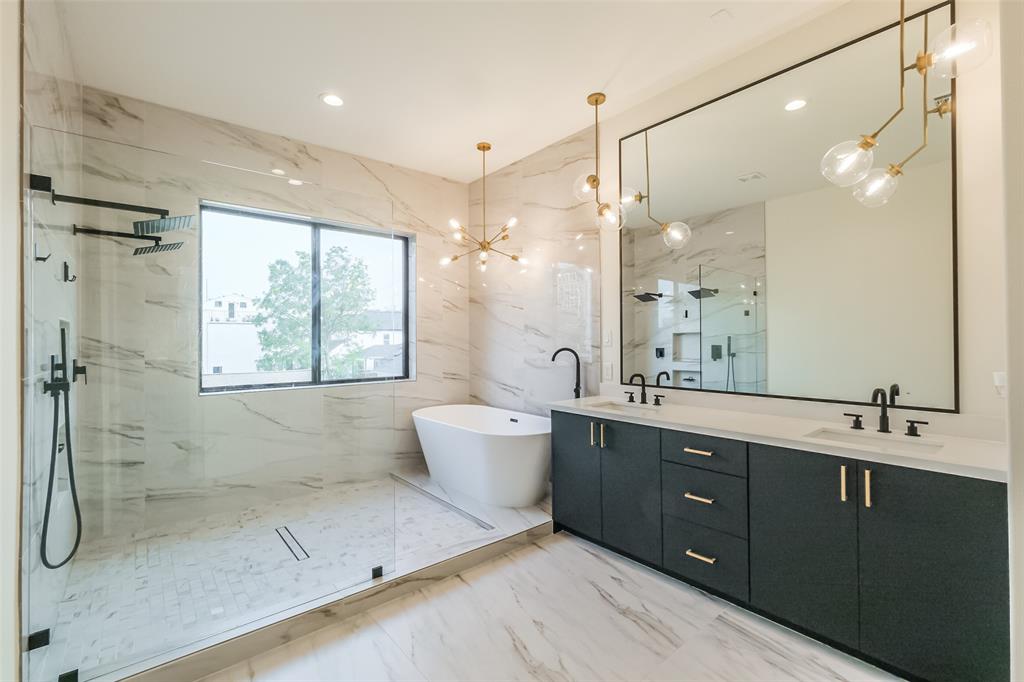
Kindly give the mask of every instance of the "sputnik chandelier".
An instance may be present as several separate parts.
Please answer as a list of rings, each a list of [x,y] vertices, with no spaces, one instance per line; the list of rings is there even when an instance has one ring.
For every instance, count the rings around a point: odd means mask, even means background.
[[[488,238],[487,230],[486,197],[486,154],[493,146],[488,142],[479,142],[476,147],[482,153],[482,218],[483,234],[481,239],[476,238],[453,217],[448,223],[453,231],[452,237],[455,241],[474,246],[469,251],[440,259],[440,266],[446,266],[464,257],[477,253],[478,264],[481,272],[486,272],[489,259],[492,252],[500,255],[525,266],[528,259],[496,249],[494,244],[508,240],[510,236],[510,231],[518,222],[516,218],[512,217],[501,226],[497,233]]]
[[[899,91],[899,107],[877,130],[856,140],[850,140],[839,143],[826,152],[820,164],[821,173],[830,182],[840,187],[854,187],[853,196],[866,207],[878,207],[886,204],[896,191],[904,166],[928,145],[928,117],[933,114],[943,117],[951,112],[953,106],[951,94],[936,98],[934,107],[929,107],[928,90],[928,77],[929,71],[945,81],[956,78],[980,65],[991,53],[991,30],[986,20],[976,19],[952,24],[929,44],[928,34],[928,13],[924,14],[924,49],[919,51],[914,62],[907,66],[904,62],[905,28],[905,0],[900,0],[899,37],[898,41]],[[900,162],[888,164],[887,168],[873,168],[875,147],[881,134],[903,112],[905,103],[905,73],[913,69],[922,77],[922,143]]]

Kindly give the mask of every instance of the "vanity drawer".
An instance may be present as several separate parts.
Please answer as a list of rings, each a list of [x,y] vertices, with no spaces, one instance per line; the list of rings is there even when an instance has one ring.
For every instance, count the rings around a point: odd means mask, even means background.
[[[741,537],[747,537],[747,479],[662,461],[662,508],[664,514],[685,520]]]
[[[669,461],[709,470],[745,477],[747,476],[747,442],[716,437],[671,430],[661,430],[661,448],[662,458]]]
[[[749,601],[748,540],[742,539],[669,516],[663,518],[664,537],[663,548],[663,566],[668,570],[706,586],[743,601]]]

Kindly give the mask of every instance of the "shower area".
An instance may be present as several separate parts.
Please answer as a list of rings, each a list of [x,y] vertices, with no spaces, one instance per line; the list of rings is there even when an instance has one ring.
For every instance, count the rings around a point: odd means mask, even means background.
[[[341,598],[501,539],[545,520],[544,514],[516,513],[512,522],[437,490],[424,472],[410,410],[445,399],[422,393],[436,384],[390,380],[416,373],[400,340],[416,337],[416,297],[411,288],[388,283],[414,281],[417,234],[380,227],[400,223],[395,202],[332,186],[321,178],[292,183],[274,173],[246,169],[50,126],[32,124],[26,129],[24,462],[22,557],[22,612],[25,680],[116,679]],[[363,303],[357,314],[346,307],[356,293],[332,300],[327,294],[344,272]],[[430,350],[419,355],[424,364],[437,362]]]

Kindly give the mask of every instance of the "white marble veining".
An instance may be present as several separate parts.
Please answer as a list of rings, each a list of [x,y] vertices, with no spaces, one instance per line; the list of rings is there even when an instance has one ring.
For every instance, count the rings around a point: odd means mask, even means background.
[[[916,438],[907,437],[901,432],[897,418],[891,415],[894,433],[882,434],[869,429],[875,415],[865,414],[865,431],[851,431],[848,422],[830,422],[799,418],[670,404],[643,408],[626,405],[618,397],[594,396],[586,398],[552,403],[551,410],[561,411],[663,428],[686,431],[906,467],[1002,482],[1007,481],[1008,451],[1005,442],[958,437],[941,434],[929,434]],[[858,436],[858,442],[842,442],[826,435],[830,431]]]
[[[286,680],[380,679],[385,680],[689,680],[893,680],[890,675],[633,562],[565,534],[547,538],[412,594],[375,608],[351,620],[280,647],[203,679],[207,682]]]
[[[173,214],[197,214],[199,200],[212,200],[404,231],[415,239],[415,375],[412,381],[291,391],[198,396],[198,231],[174,233],[185,245],[177,251],[136,258],[126,240],[81,236],[78,289],[82,315],[77,330],[84,362],[91,366],[89,385],[78,388],[81,486],[88,538],[123,535],[180,520],[244,509],[259,502],[288,499],[340,482],[368,480],[423,462],[410,413],[420,407],[469,400],[469,289],[465,267],[441,270],[436,261],[446,249],[447,218],[465,214],[469,190],[464,184],[85,87],[80,111],[85,135],[82,192],[105,199],[171,208]],[[133,214],[87,208],[80,221],[106,229],[129,231]],[[278,167],[307,183],[296,188],[268,171]]]
[[[572,395],[575,367],[567,353],[552,364],[551,355],[559,347],[568,346],[580,353],[583,393],[596,392],[600,379],[600,252],[593,205],[577,202],[569,190],[575,177],[593,168],[593,131],[589,128],[487,176],[487,223],[491,235],[512,215],[519,221],[499,249],[529,259],[526,267],[498,255],[490,259],[486,274],[470,266],[470,335],[471,395],[474,400],[492,406],[534,414],[547,414],[547,402]],[[481,181],[470,185],[470,224],[475,235],[481,236]]]

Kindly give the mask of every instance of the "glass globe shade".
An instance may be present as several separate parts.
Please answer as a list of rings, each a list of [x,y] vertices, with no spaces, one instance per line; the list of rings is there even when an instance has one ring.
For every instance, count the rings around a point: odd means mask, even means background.
[[[993,49],[991,28],[987,21],[979,18],[962,21],[955,23],[933,39],[927,48],[932,56],[931,71],[938,77],[946,79],[955,78],[978,67],[989,57]]]
[[[581,201],[593,201],[596,195],[595,188],[590,185],[589,181],[593,174],[587,173],[578,177],[573,184],[573,193],[576,198]]]
[[[821,161],[820,168],[822,175],[830,182],[840,187],[845,187],[853,185],[862,180],[869,172],[873,163],[873,151],[869,149],[865,150],[860,146],[860,142],[855,140],[848,140],[834,146],[826,152]]]
[[[600,229],[617,230],[621,228],[624,222],[624,212],[621,205],[617,204],[604,203],[599,206],[595,221],[596,226]]]
[[[662,228],[662,234],[663,240],[666,246],[671,249],[676,250],[683,248],[692,239],[692,231],[689,225],[679,221],[666,224]]]
[[[639,193],[637,190],[627,186],[623,186],[621,190],[621,195],[620,202],[624,210],[631,211],[639,205],[638,197]]]
[[[488,261],[489,255],[487,251],[480,251],[478,255],[478,257],[479,261],[484,262]]]
[[[854,197],[866,207],[879,207],[887,203],[896,191],[898,184],[898,178],[885,169],[877,168],[871,170],[866,176],[856,187],[853,192]]]

